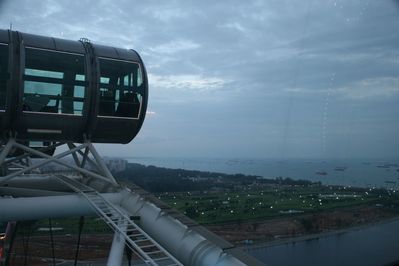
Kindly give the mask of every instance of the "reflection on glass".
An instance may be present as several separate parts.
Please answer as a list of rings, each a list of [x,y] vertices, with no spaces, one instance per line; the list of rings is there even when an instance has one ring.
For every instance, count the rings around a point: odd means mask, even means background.
[[[26,48],[26,60],[24,80],[24,99],[23,111],[30,111],[82,115],[84,103],[85,80],[84,69],[84,57],[81,55],[29,48]]]

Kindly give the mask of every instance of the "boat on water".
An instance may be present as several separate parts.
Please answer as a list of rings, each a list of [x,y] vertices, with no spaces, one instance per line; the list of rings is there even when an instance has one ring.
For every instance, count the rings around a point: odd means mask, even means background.
[[[348,168],[346,167],[337,167],[333,170],[336,171],[344,171]]]
[[[385,164],[378,165],[375,167],[380,168],[386,168],[395,167],[399,167],[399,165],[395,163],[387,163]]]
[[[326,175],[329,174],[325,171],[317,171],[316,174],[321,175]]]

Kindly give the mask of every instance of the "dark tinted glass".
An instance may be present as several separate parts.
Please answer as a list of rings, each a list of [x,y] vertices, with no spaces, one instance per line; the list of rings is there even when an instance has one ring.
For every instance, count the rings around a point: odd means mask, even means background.
[[[105,59],[100,59],[100,70],[101,74],[100,83],[100,91],[99,114],[101,116],[109,116],[131,118],[138,118],[142,101],[142,94],[140,93],[142,85],[142,77],[141,70],[138,64],[125,61]]]
[[[0,110],[4,110],[5,108],[6,94],[8,75],[8,45],[0,43]]]

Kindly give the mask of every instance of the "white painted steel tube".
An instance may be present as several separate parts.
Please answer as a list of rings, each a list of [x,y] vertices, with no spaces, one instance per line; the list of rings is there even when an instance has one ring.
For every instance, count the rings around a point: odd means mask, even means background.
[[[117,266],[122,265],[123,255],[125,247],[125,239],[123,235],[117,231],[115,231],[113,240],[110,252],[108,258],[107,262],[107,266]],[[122,229],[123,230],[125,231],[127,227],[125,224]]]
[[[0,221],[11,221],[32,220],[46,218],[56,218],[91,215],[95,214],[95,212],[91,207],[87,200],[77,195],[66,195],[64,196],[29,197],[25,198],[0,198]],[[105,193],[101,195],[109,201],[119,206],[121,199],[121,194],[117,193]]]
[[[140,216],[140,226],[153,238],[158,242],[180,261],[185,265],[207,266],[212,265],[246,265],[242,261],[225,252],[218,246],[188,227],[169,215],[165,215],[160,208],[145,200],[139,195],[133,192],[126,191],[122,201],[122,207],[134,215]]]
[[[27,175],[17,176],[12,179],[7,181],[3,186],[12,187],[22,188],[35,189],[47,190],[56,191],[68,191],[71,189],[62,183],[56,178],[50,175],[26,174]]]
[[[219,266],[230,265],[246,265],[241,260],[227,253],[219,246],[199,233],[183,224],[171,216],[164,213],[161,209],[150,202],[143,199],[139,194],[124,189],[121,193],[107,193],[101,194],[105,199],[116,205],[120,205],[132,215],[140,216],[140,221],[139,225],[155,240],[184,265],[204,266],[215,265]],[[45,218],[55,218],[91,215],[96,214],[87,201],[87,200],[77,195],[67,195],[63,196],[34,197],[24,198],[0,198],[0,221],[12,221],[31,220]],[[115,251],[115,255],[111,254],[109,259],[113,262],[121,258],[122,242],[117,240],[113,244]]]

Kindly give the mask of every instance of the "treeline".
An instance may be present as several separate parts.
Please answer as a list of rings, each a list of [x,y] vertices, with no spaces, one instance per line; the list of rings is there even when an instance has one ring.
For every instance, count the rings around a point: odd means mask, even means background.
[[[258,177],[254,176],[248,176],[240,174],[235,175],[231,175],[220,173],[196,171],[195,170],[173,169],[151,166],[147,166],[134,163],[129,163],[124,171],[116,173],[114,173],[116,177],[126,179],[133,182],[144,189],[151,192],[165,192],[196,191],[200,191],[207,190],[214,186],[216,181],[221,179],[225,180],[229,179],[234,182],[235,181],[252,182]],[[228,187],[228,182],[222,182],[216,186]],[[194,180],[198,178],[198,182]]]
[[[261,179],[257,181],[260,183],[267,184],[271,184],[290,185],[298,185],[302,186],[317,185],[321,185],[321,182],[314,182],[307,180],[295,180],[291,178],[287,177],[277,177],[274,179]]]
[[[206,190],[208,187],[208,185],[197,182],[196,183],[184,177],[188,176],[183,172],[186,170],[175,169],[171,169],[163,168],[152,166],[146,166],[138,164],[133,163],[129,163],[126,170],[115,174],[116,177],[126,179],[133,182],[137,185],[150,192],[172,192],[202,190]]]
[[[152,178],[160,176],[171,178],[177,177],[186,178],[196,177],[207,178],[219,178],[217,177],[225,178],[229,178],[233,180],[254,180],[260,177],[259,176],[239,174],[229,174],[210,172],[194,170],[177,169],[173,169],[161,167],[151,166],[146,166],[141,164],[133,163],[128,163],[125,171],[121,172],[123,174],[128,174],[133,173],[140,176],[148,178]]]
[[[236,186],[245,186],[256,183],[259,184],[273,184],[296,185],[309,185],[313,184],[312,182],[303,180],[295,180],[288,178],[265,179],[259,176],[239,174],[229,174],[210,172],[192,170],[174,169],[152,166],[147,166],[135,163],[128,163],[125,170],[114,174],[118,178],[126,179],[133,182],[144,189],[150,192],[170,192],[193,191],[201,191],[218,188],[221,189],[233,189],[238,187]]]

